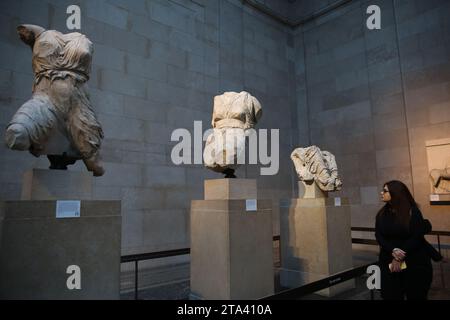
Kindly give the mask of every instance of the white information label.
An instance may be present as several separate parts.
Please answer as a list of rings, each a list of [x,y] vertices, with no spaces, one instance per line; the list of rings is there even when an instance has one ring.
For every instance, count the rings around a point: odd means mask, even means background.
[[[257,211],[257,200],[255,199],[247,199],[246,202],[246,211]]]
[[[57,201],[56,206],[56,218],[79,218],[80,216],[81,201],[78,200],[74,201],[68,201],[64,200],[64,201],[60,200],[62,201]]]
[[[334,200],[334,205],[337,206],[341,206],[341,198],[339,197],[335,197]]]
[[[430,201],[440,201],[439,195],[437,194],[431,194],[430,197]]]

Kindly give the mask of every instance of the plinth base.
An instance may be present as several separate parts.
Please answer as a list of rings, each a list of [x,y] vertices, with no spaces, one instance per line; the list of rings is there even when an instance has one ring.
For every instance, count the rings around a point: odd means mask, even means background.
[[[255,205],[249,206],[245,198],[231,200],[225,199],[211,199],[212,192],[208,187],[212,185],[217,189],[221,188],[225,190],[231,187],[229,194],[234,194],[235,196],[256,195],[256,181],[245,179],[219,179],[215,181],[205,181],[205,199],[207,194],[210,200],[194,200],[191,204],[191,298],[196,299],[257,299],[274,293],[272,225],[272,209],[270,200],[257,200]],[[217,194],[217,198],[223,195]]]
[[[26,172],[23,177],[22,191],[21,200],[92,200],[93,177],[92,173],[88,172],[61,170],[37,169],[33,169]]]
[[[10,201],[3,203],[3,221],[0,236],[0,299],[119,299],[120,281],[121,225],[121,201],[81,201],[80,218],[55,218],[56,201]],[[77,283],[76,274],[69,266],[79,267],[80,289],[73,289],[72,285]]]
[[[315,199],[293,199],[289,201],[283,201],[280,208],[281,250],[281,266],[280,281],[282,286],[290,288],[299,286],[319,280],[340,272],[353,268],[352,257],[351,226],[350,208],[347,199],[341,199],[341,206],[335,206],[334,198],[319,198]],[[327,296],[333,296],[354,287],[354,279],[339,284],[317,293]]]

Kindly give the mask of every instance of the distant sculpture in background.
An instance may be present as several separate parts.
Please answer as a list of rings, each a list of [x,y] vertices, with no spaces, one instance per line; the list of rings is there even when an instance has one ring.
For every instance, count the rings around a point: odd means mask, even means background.
[[[310,182],[314,181],[321,190],[327,192],[341,190],[342,183],[338,175],[337,166],[334,155],[327,151],[321,151],[316,145],[304,148],[296,148],[291,154],[291,158],[293,162],[300,181]]]
[[[205,147],[204,154],[204,162],[206,167],[216,172],[220,172],[225,174],[225,178],[236,178],[234,173],[242,156],[245,156],[245,143],[246,131],[254,127],[262,115],[262,109],[258,100],[247,92],[243,91],[239,93],[233,92],[228,92],[214,97],[214,103],[212,119],[213,132],[208,136]]]
[[[434,169],[430,171],[430,176],[434,189],[434,193],[450,193],[450,157],[446,165],[446,168],[442,169]]]
[[[73,164],[82,158],[88,170],[93,172],[94,177],[104,175],[104,170],[100,162],[99,154],[103,133],[101,126],[92,108],[85,85],[89,78],[93,51],[92,44],[88,38],[79,33],[63,34],[57,31],[45,29],[35,25],[22,25],[17,28],[20,38],[32,48],[32,65],[35,77],[32,89],[32,98],[23,104],[18,110],[7,127],[5,137],[6,143],[9,148],[16,150],[27,150],[35,156],[47,155],[51,164],[50,169],[67,169],[67,165]]]

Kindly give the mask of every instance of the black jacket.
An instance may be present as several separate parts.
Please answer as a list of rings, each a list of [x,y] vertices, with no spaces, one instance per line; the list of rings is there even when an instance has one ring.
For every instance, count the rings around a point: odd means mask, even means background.
[[[379,263],[386,266],[393,260],[392,254],[393,248],[399,248],[406,252],[406,256],[405,261],[408,267],[419,266],[431,266],[431,259],[432,254],[436,259],[439,254],[425,239],[424,235],[431,231],[431,225],[428,220],[424,220],[420,210],[416,207],[411,208],[411,215],[409,229],[396,221],[394,213],[388,208],[382,213],[378,214],[376,220],[376,230],[375,235],[380,247]]]

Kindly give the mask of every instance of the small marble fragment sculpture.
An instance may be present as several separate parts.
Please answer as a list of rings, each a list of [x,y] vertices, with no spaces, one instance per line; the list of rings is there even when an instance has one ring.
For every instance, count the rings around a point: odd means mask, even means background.
[[[64,34],[54,30],[47,30],[37,25],[21,25],[17,28],[20,39],[32,48],[32,65],[35,78],[32,89],[32,97],[19,108],[6,128],[5,140],[8,147],[15,150],[27,150],[35,156],[47,155],[51,164],[50,169],[67,169],[67,165],[74,163],[78,160],[82,159],[88,170],[93,172],[94,177],[104,175],[104,170],[100,162],[99,154],[103,133],[101,126],[97,119],[89,99],[85,83],[89,80],[93,50],[92,42],[85,36],[77,32]]]
[[[291,154],[291,158],[293,162],[300,181],[310,182],[314,181],[321,190],[325,192],[336,191],[341,190],[342,183],[338,175],[337,166],[334,155],[327,151],[321,151],[316,145],[304,148],[296,148]]]
[[[206,167],[216,172],[220,172],[225,174],[225,178],[237,178],[234,174],[235,170],[240,163],[239,159],[243,156],[245,157],[245,138],[248,130],[253,128],[262,116],[262,109],[259,101],[248,92],[243,91],[239,93],[235,92],[228,92],[214,97],[214,103],[212,119],[213,132],[207,137],[204,153],[204,163]]]
[[[430,177],[434,189],[434,193],[439,194],[450,193],[450,159],[449,159],[445,169],[432,169],[430,172]]]

